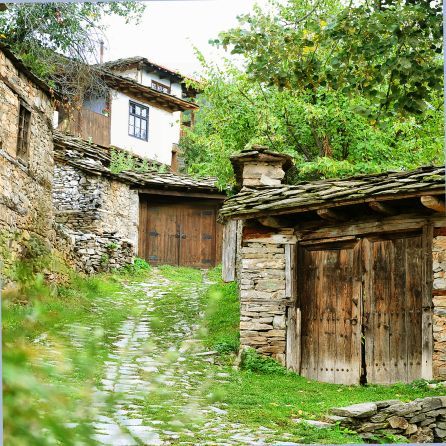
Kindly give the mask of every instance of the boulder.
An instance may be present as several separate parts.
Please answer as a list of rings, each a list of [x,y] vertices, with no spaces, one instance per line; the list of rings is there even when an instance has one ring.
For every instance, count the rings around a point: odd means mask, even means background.
[[[409,424],[409,423],[405,418],[397,416],[393,416],[388,419],[388,422],[392,428],[404,430],[408,428]]]

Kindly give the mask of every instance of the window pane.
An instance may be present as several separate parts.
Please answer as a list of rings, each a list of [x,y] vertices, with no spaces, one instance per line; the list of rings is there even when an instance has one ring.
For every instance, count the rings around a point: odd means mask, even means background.
[[[143,107],[141,115],[145,118],[147,115],[147,110],[148,109],[144,108]]]
[[[134,115],[135,111],[135,105],[131,103],[130,104],[130,113],[133,113]]]

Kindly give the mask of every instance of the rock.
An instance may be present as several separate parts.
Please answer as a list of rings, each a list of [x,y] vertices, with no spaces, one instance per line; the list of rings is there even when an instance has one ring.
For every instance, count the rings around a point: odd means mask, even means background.
[[[426,418],[426,414],[422,413],[416,415],[409,419],[409,422],[412,423],[418,423],[424,421]]]
[[[329,422],[334,423],[338,423],[342,424],[350,422],[352,422],[352,419],[347,417],[340,416],[334,415],[330,415],[325,417],[328,421]]]
[[[423,410],[427,412],[433,410],[437,409],[442,407],[442,400],[439,398],[432,397],[434,398],[425,398],[421,403]]]
[[[401,401],[396,399],[394,399],[390,400],[377,401],[373,402],[375,403],[378,409],[382,409],[393,405],[401,403]]]
[[[359,427],[358,432],[372,432],[376,430],[383,429],[388,426],[388,425],[387,421],[386,423],[366,423],[362,424],[360,428]]]
[[[321,429],[323,429],[332,427],[334,426],[330,423],[314,420],[307,420],[298,418],[296,419],[291,420],[296,423],[304,423],[316,428]]]
[[[419,424],[422,427],[427,426],[434,422],[435,420],[435,418],[427,418]]]
[[[420,400],[415,401],[410,403],[399,403],[388,407],[382,410],[384,413],[388,413],[395,416],[403,416],[407,415],[414,416],[420,411],[422,410],[422,406]]]
[[[418,428],[416,424],[409,424],[405,431],[406,436],[407,435],[411,435],[417,432]]]
[[[390,417],[390,414],[386,413],[380,412],[370,418],[371,423],[372,422],[376,422],[377,423],[382,422],[386,420]]]
[[[424,428],[418,429],[418,431],[410,437],[410,441],[414,442],[415,443],[432,443],[434,439],[433,431],[426,427]]]
[[[445,438],[446,436],[446,430],[436,427],[434,430],[435,436],[441,438]]]
[[[405,418],[397,416],[393,416],[388,419],[388,422],[392,428],[395,428],[404,430],[408,428],[409,424],[407,420]]]
[[[335,415],[354,418],[363,418],[368,417],[377,413],[377,405],[374,403],[359,403],[361,404],[356,404],[344,407],[331,409],[331,412]]]

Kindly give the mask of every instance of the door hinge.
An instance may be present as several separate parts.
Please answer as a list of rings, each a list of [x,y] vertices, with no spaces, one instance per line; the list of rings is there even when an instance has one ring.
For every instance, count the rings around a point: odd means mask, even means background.
[[[149,234],[150,237],[155,237],[159,236],[159,232],[158,234],[156,230],[152,231],[150,231]]]
[[[213,239],[212,235],[208,234],[203,234],[202,239],[205,240],[211,240]]]

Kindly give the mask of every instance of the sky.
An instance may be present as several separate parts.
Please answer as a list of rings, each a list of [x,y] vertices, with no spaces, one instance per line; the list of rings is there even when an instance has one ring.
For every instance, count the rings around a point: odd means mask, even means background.
[[[193,76],[200,72],[200,65],[194,54],[194,44],[209,60],[218,61],[222,55],[208,44],[209,39],[217,38],[219,32],[237,25],[237,16],[251,11],[254,5],[266,6],[269,0],[188,0],[174,1],[162,0],[147,2],[147,8],[139,25],[126,24],[124,19],[117,17],[107,18],[105,24],[107,25],[104,61],[133,56],[143,56],[154,62],[179,71],[184,75]]]

